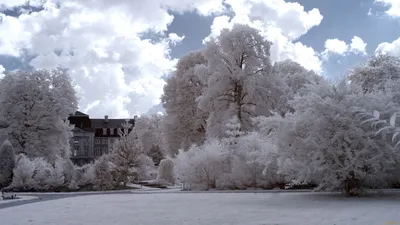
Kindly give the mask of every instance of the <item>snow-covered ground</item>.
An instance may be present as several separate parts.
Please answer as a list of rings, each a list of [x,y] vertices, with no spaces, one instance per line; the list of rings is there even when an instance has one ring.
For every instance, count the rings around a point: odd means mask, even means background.
[[[23,201],[34,200],[38,199],[38,197],[34,196],[23,196],[17,195],[18,198],[17,199],[1,200],[0,199],[0,204],[5,204],[10,203]]]
[[[69,225],[174,225],[182,224],[193,225],[300,225],[371,225],[400,224],[400,193],[390,193],[380,197],[346,198],[336,194],[306,193],[159,193],[142,195],[138,194],[95,195],[83,196],[51,201],[34,203],[0,210],[0,225],[42,225],[46,224]]]

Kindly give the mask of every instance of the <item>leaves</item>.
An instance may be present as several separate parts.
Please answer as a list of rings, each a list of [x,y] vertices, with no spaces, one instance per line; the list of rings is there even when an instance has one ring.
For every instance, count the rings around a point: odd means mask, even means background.
[[[395,113],[391,116],[390,120],[390,124],[391,126],[395,126],[396,118],[397,117],[397,113]]]

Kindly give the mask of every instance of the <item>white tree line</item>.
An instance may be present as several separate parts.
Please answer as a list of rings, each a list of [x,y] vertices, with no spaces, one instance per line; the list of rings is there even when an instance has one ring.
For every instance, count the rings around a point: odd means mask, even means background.
[[[77,101],[71,81],[66,73],[58,70],[44,71],[24,72],[8,74],[0,81],[1,131],[7,136],[18,155],[10,187],[45,189],[60,187],[75,189],[90,186],[97,190],[112,189],[139,180],[154,179],[165,184],[182,183],[188,189],[228,189],[269,188],[302,185],[314,185],[318,191],[342,191],[348,195],[359,195],[364,188],[393,187],[400,184],[400,156],[398,148],[400,130],[395,123],[400,104],[398,86],[400,82],[400,59],[386,55],[373,56],[364,63],[351,69],[344,80],[334,83],[290,60],[286,60],[272,63],[270,57],[271,42],[262,37],[256,29],[243,25],[236,25],[231,29],[224,29],[219,36],[207,42],[205,49],[188,54],[179,59],[175,73],[167,80],[161,100],[166,112],[165,116],[148,116],[139,118],[131,133],[120,132],[121,139],[115,143],[110,153],[99,158],[93,164],[78,168],[69,161],[69,140],[72,128],[64,119],[77,108]],[[160,165],[158,173],[155,164]]]

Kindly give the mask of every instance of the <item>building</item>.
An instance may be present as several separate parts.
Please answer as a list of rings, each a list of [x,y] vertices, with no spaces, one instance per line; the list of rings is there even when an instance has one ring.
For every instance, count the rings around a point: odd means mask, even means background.
[[[119,138],[118,131],[123,128],[122,124],[126,122],[131,123],[134,127],[135,119],[109,119],[107,115],[101,119],[92,119],[86,114],[78,111],[69,117],[70,124],[74,125],[73,136],[71,139],[71,159],[74,164],[78,165],[82,165],[93,162],[97,158],[102,155],[108,153],[113,143]]]

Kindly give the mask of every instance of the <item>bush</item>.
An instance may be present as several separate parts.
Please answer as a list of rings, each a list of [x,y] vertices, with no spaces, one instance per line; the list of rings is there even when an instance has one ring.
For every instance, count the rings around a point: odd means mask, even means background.
[[[193,146],[186,152],[180,150],[178,155],[176,159],[176,173],[179,179],[183,184],[185,188],[192,189],[201,189],[206,190],[218,187],[217,186],[217,180],[222,179],[223,175],[223,153],[224,145],[219,141],[215,140],[205,144],[202,146]]]
[[[111,167],[109,157],[108,155],[103,155],[97,160],[95,162],[93,166],[94,173],[93,185],[93,189],[97,191],[101,189],[101,191],[114,189],[117,186],[111,173]]]
[[[0,149],[0,190],[5,187],[6,187],[11,184],[13,177],[13,170],[15,167],[15,155],[14,150],[11,144],[7,139],[2,145]]]
[[[163,159],[161,160],[158,168],[158,172],[157,181],[160,183],[164,181],[170,184],[174,184],[175,183],[174,170],[174,163],[171,159],[167,158],[169,159]]]
[[[64,184],[64,179],[62,167],[59,166],[59,163],[56,163],[56,166],[53,166],[44,159],[40,157],[31,160],[22,154],[17,157],[17,162],[16,167],[13,172],[14,174],[13,180],[9,188],[16,191],[49,191],[54,190],[63,186]]]

